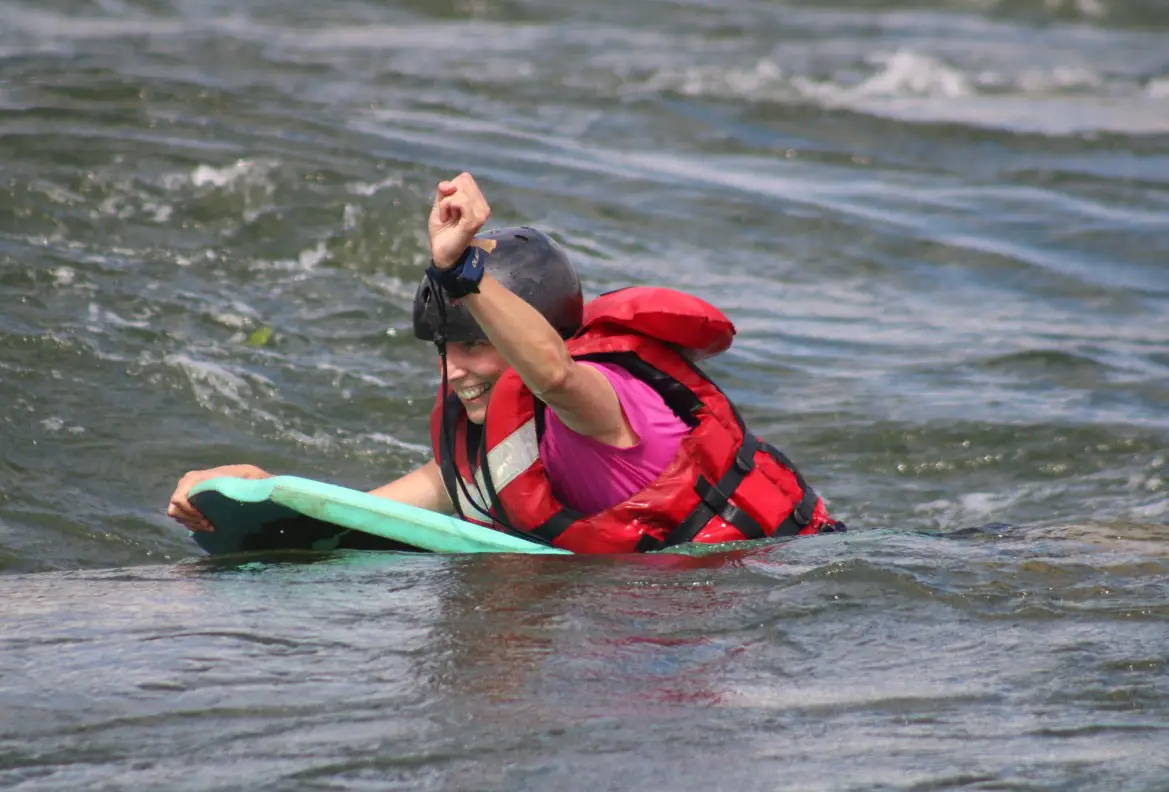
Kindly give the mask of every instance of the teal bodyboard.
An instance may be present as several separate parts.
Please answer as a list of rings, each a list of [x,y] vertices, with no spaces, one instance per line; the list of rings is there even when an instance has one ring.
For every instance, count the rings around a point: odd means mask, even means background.
[[[256,480],[225,477],[207,480],[191,488],[190,501],[211,523],[216,530],[191,532],[196,543],[210,555],[250,551],[365,549],[458,553],[500,552],[504,553],[569,554],[569,552],[444,515],[351,489],[299,477],[279,476]]]

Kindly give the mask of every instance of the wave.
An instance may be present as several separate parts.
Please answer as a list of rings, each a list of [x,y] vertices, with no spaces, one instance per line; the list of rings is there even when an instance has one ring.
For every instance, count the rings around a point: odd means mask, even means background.
[[[630,82],[621,89],[628,97],[671,91],[686,96],[780,103],[811,103],[828,109],[853,111],[911,122],[948,123],[1057,135],[1088,132],[1153,133],[1169,131],[1169,76],[1118,76],[1077,63],[1058,63],[1042,68],[1033,67],[982,69],[973,65],[964,67],[939,55],[901,48],[873,51],[864,57],[861,69],[851,63],[838,67],[831,76],[819,77],[787,70],[779,60],[769,56],[747,66],[701,65],[657,72],[641,82]]]
[[[983,359],[978,363],[979,367],[988,370],[1001,370],[1025,373],[1037,371],[1050,372],[1098,372],[1102,375],[1111,368],[1087,355],[1055,350],[1032,349]]]

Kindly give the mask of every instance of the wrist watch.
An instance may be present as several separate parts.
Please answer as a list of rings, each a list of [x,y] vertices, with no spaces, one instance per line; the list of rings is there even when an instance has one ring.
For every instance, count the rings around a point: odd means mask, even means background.
[[[457,299],[479,291],[479,285],[485,272],[486,261],[489,254],[480,247],[469,245],[454,265],[446,269],[439,269],[432,260],[428,273],[432,279],[437,281],[449,298]]]

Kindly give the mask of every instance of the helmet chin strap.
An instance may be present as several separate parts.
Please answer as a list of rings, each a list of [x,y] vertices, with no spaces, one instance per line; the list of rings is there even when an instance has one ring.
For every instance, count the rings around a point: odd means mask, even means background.
[[[447,414],[447,395],[451,392],[447,371],[447,339],[446,331],[448,323],[444,294],[432,273],[428,272],[427,276],[433,293],[437,298],[437,308],[439,316],[438,326],[433,335],[433,340],[439,352],[441,373],[440,422],[440,439],[442,455],[453,463],[455,459],[454,432],[448,431]],[[468,503],[482,514],[488,516],[512,535],[542,544],[549,544],[547,541],[513,525],[502,512],[493,514],[490,505],[493,499],[491,491],[484,495],[476,480],[472,482],[480,499],[472,496],[463,477],[456,471],[455,478],[459,490]],[[466,519],[457,497],[452,497],[452,505],[461,518]],[[484,478],[490,483],[490,470],[484,470]],[[481,464],[487,465],[486,454]]]
[[[440,441],[442,445],[442,453],[451,461],[455,461],[453,432],[448,431],[447,414],[447,396],[450,392],[447,364],[447,312],[442,289],[434,275],[429,270],[426,275],[430,282],[432,293],[435,297],[439,318],[438,326],[433,335],[433,341],[439,353],[441,376],[440,421]],[[489,506],[482,506],[480,501],[471,495],[462,475],[455,475],[458,486],[467,502],[483,515],[492,515]],[[456,496],[452,504],[460,518],[467,519]],[[477,494],[485,503],[489,501],[480,490]],[[477,491],[479,486],[475,481],[474,485]],[[512,527],[504,522],[507,527]]]

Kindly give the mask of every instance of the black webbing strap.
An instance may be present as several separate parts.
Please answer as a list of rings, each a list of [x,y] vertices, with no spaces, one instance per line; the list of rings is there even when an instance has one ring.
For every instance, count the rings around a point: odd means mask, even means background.
[[[460,477],[455,459],[456,429],[460,415],[457,397],[452,393],[444,397],[441,414],[441,422],[438,461],[443,482],[455,511],[460,518],[467,519],[461,507],[461,501],[459,497]],[[468,421],[468,434],[466,439],[470,445],[472,441],[470,424]]]
[[[752,516],[729,501],[744,476],[754,468],[753,454],[760,449],[791,471],[803,493],[800,501],[770,536],[775,538],[796,536],[811,523],[820,497],[806,483],[799,471],[787,456],[770,444],[762,442],[752,435],[745,433],[743,445],[736,457],[735,463],[714,486],[703,477],[699,477],[696,487],[701,502],[663,541],[648,535],[643,536],[637,547],[638,553],[659,550],[692,540],[715,515],[736,528],[747,539],[760,539],[768,536],[763,527]],[[838,522],[825,522],[821,532],[843,532],[847,526]]]
[[[803,490],[803,496],[801,500],[793,509],[791,513],[778,527],[772,535],[774,537],[788,537],[798,535],[811,522],[819,497],[811,488],[805,486]]]
[[[766,533],[762,526],[747,512],[732,503],[728,503],[723,509],[718,512],[718,516],[725,522],[734,526],[747,540],[762,539],[767,537]]]
[[[742,481],[755,467],[754,456],[761,446],[758,437],[745,433],[743,442],[727,472],[713,485],[703,477],[699,477],[696,487],[700,500],[690,514],[661,541],[648,535],[642,537],[637,548],[639,552],[661,549],[691,541],[716,514],[720,514],[729,505],[729,501]],[[756,525],[759,533],[763,535],[762,528]],[[740,511],[741,517],[750,517]]]
[[[697,414],[703,405],[696,395],[685,385],[629,352],[622,353],[594,353],[577,357],[577,361],[586,361],[616,364],[630,373],[643,383],[654,390],[677,417],[691,429],[695,428],[700,424]]]
[[[461,502],[458,496],[458,474],[456,466],[449,458],[449,454],[443,454],[438,458],[440,471],[446,491],[456,514],[461,519],[467,519],[461,508]]]
[[[811,487],[807,485],[798,469],[785,454],[770,444],[762,443],[763,450],[793,473],[804,494],[800,502],[772,536],[795,536],[812,521],[819,498]],[[847,525],[841,521],[828,518],[818,529],[818,533],[837,533],[847,531]]]
[[[537,399],[533,395],[533,418],[536,435],[537,445],[543,437],[545,432],[546,420],[545,410],[548,408],[545,403]]]
[[[575,522],[583,518],[584,514],[565,508],[563,508],[543,523],[532,530],[531,534],[541,541],[550,545]]]
[[[792,513],[784,520],[771,536],[777,537],[795,536],[799,534],[812,520],[819,497],[812,488],[808,486],[801,473],[792,461],[782,452],[770,444],[764,442],[761,447],[766,453],[786,468],[792,473],[803,493],[801,500],[793,509]]]
[[[790,471],[795,477],[800,488],[806,491],[808,487],[802,475],[790,458],[774,446],[768,443],[761,443],[761,448],[770,456]]]

